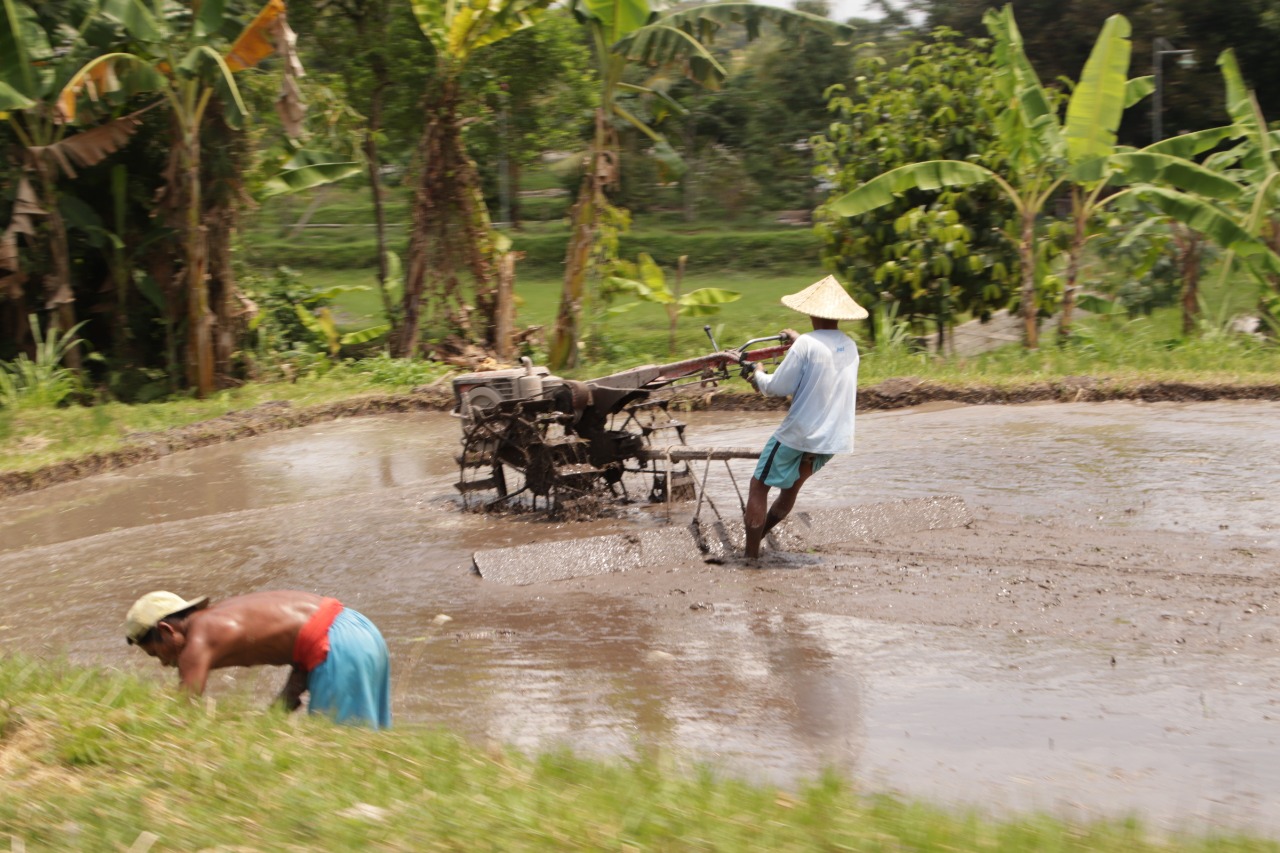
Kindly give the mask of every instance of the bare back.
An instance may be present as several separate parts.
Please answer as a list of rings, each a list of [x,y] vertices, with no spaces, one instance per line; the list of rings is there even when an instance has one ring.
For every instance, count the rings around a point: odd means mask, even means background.
[[[185,621],[185,643],[177,662],[182,683],[197,692],[202,692],[210,670],[230,666],[292,665],[294,648],[299,632],[321,605],[322,597],[314,593],[292,590],[276,590],[255,592],[226,599],[189,615]]]

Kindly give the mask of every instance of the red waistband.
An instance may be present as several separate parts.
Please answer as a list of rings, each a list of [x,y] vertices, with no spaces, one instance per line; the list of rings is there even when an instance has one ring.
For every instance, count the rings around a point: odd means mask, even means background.
[[[328,632],[333,622],[343,609],[343,605],[337,598],[322,598],[318,609],[298,633],[293,652],[293,664],[304,671],[309,672],[324,662],[329,652],[329,643]]]

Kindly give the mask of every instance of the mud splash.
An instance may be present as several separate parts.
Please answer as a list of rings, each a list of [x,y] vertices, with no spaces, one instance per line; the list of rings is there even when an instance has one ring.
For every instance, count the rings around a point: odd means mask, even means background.
[[[391,642],[398,724],[439,726],[532,750],[562,745],[604,757],[653,752],[788,786],[832,766],[868,790],[889,790],[992,810],[1037,808],[1082,817],[1133,813],[1157,828],[1237,827],[1280,836],[1280,592],[1274,495],[1280,487],[1280,404],[1268,402],[979,406],[943,404],[860,415],[857,452],[836,459],[805,488],[801,511],[956,494],[974,512],[968,527],[872,535],[822,546],[765,569],[689,562],[518,587],[486,582],[470,570],[476,550],[683,525],[689,516],[641,506],[586,524],[460,514],[454,498],[456,422],[437,412],[327,421],[166,456],[144,464],[0,500],[0,645],[137,672],[169,687],[174,675],[120,643],[120,619],[134,597],[155,587],[219,597],[257,589],[299,587],[335,595],[372,617]],[[694,412],[688,434],[699,445],[759,446],[777,422],[776,413]],[[210,691],[272,697],[284,673],[267,670],[218,671]],[[738,511],[734,482],[714,475],[708,485],[722,514]]]

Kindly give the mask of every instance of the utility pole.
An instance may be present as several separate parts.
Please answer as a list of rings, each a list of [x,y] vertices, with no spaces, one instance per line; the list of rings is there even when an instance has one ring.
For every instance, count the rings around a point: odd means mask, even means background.
[[[1163,129],[1163,91],[1164,85],[1163,58],[1168,55],[1179,56],[1178,65],[1184,68],[1194,67],[1196,63],[1193,50],[1186,49],[1182,50],[1178,49],[1166,39],[1157,35],[1152,42],[1152,61],[1154,77],[1154,90],[1152,104],[1152,143],[1158,143],[1164,138]]]

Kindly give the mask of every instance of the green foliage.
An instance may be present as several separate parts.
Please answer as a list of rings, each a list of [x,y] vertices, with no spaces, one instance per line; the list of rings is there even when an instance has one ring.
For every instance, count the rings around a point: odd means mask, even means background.
[[[1071,3],[1015,3],[1027,54],[1034,58],[1044,80],[1053,81],[1075,75],[1088,56],[1100,21],[1113,12],[1121,11],[1134,23],[1134,49],[1143,73],[1151,73],[1152,39],[1158,35],[1172,41],[1171,47],[1193,51],[1194,65],[1177,56],[1163,56],[1163,97],[1164,127],[1180,130],[1211,128],[1221,123],[1220,84],[1211,60],[1229,47],[1237,51],[1247,77],[1263,88],[1259,95],[1266,113],[1280,115],[1280,88],[1261,84],[1280,75],[1280,55],[1273,48],[1280,29],[1280,16],[1268,2],[1233,7],[1231,15],[1194,0],[1165,0],[1159,4],[1119,4],[1105,0],[1077,0]],[[929,22],[948,26],[975,37],[985,32],[981,15],[1000,2],[927,2]],[[1137,147],[1150,143],[1152,128],[1148,114],[1135,121],[1126,121],[1120,128],[1120,143]]]
[[[389,326],[384,324],[347,333],[340,332],[331,309],[327,305],[312,309],[305,304],[295,304],[294,309],[303,326],[309,331],[314,339],[321,339],[326,347],[330,358],[336,358],[342,346],[366,343],[375,340],[388,332]],[[323,298],[327,299],[331,297],[327,293]]]
[[[716,315],[723,304],[736,301],[741,298],[741,293],[720,288],[701,288],[685,293],[681,292],[685,256],[679,259],[680,273],[674,286],[669,286],[662,270],[649,255],[641,252],[637,264],[615,260],[613,273],[606,278],[606,286],[616,292],[628,292],[638,297],[640,301],[615,305],[607,309],[610,314],[625,313],[643,302],[662,305],[668,320],[668,355],[675,354],[676,332],[679,317],[684,315],[704,317]]]
[[[336,359],[342,347],[370,342],[386,334],[387,326],[380,324],[345,333],[340,331],[331,307],[338,295],[369,288],[363,285],[334,285],[319,291],[306,285],[304,273],[279,265],[273,277],[262,281],[245,283],[246,292],[258,307],[258,313],[250,320],[249,327],[255,338],[251,356],[255,370],[283,370],[290,378],[316,371],[323,373],[331,367],[328,359]]]
[[[1094,243],[1098,263],[1108,270],[1109,275],[1091,277],[1090,286],[1095,293],[1114,299],[1116,306],[1132,317],[1141,314],[1149,314],[1157,308],[1173,305],[1177,302],[1180,290],[1179,271],[1172,256],[1168,228],[1146,208],[1141,207],[1133,212],[1118,210],[1110,213]],[[1082,298],[1079,303],[1083,310],[1095,313],[1111,310],[1108,306]]]
[[[1280,272],[1280,259],[1243,229],[1231,214],[1217,207],[1213,200],[1238,196],[1240,190],[1215,172],[1181,156],[1189,140],[1134,153],[1116,146],[1116,134],[1124,109],[1151,90],[1144,82],[1126,80],[1130,49],[1130,26],[1124,16],[1111,15],[1103,26],[1079,81],[1068,99],[1064,125],[1057,94],[1043,86],[1027,55],[1010,4],[983,15],[994,41],[994,85],[1006,108],[994,116],[999,149],[1008,158],[1000,171],[969,161],[939,159],[914,162],[881,173],[830,204],[832,213],[851,217],[891,205],[905,192],[994,184],[1017,210],[1017,227],[1007,229],[1018,248],[1020,287],[1019,309],[1024,319],[1024,344],[1031,349],[1039,344],[1036,318],[1063,300],[1063,330],[1076,285],[1075,274],[1090,220],[1103,206],[1130,195],[1140,195],[1166,215],[1232,249]],[[1060,242],[1042,239],[1041,213],[1062,189],[1069,190],[1074,230],[1066,251],[1068,261],[1065,278],[1051,267]],[[1133,185],[1121,191],[1103,194],[1109,183]]]
[[[618,238],[618,252],[625,257],[647,252],[663,265],[673,265],[682,254],[690,257],[697,271],[771,271],[782,273],[816,264],[822,244],[813,231],[805,227],[780,226],[771,221],[746,223],[729,230],[720,223],[664,224],[661,216],[650,215]],[[243,245],[245,258],[255,265],[269,269],[281,265],[297,268],[322,268],[340,270],[371,270],[376,265],[377,245],[366,227],[306,229],[296,236],[275,236],[275,220],[246,231]],[[517,280],[528,275],[542,275],[563,270],[568,229],[561,221],[527,225],[523,230],[509,232],[515,250],[525,255],[517,264]],[[314,218],[316,222],[341,223],[352,211],[349,207],[326,208]],[[392,250],[402,254],[407,250],[407,240],[402,229],[393,230]],[[563,205],[561,199],[548,199]]]
[[[586,27],[594,48],[601,88],[588,162],[570,224],[575,242],[567,256],[562,301],[550,345],[549,366],[558,371],[577,362],[580,315],[591,265],[603,257],[618,257],[598,251],[600,222],[612,205],[605,193],[617,183],[619,150],[616,126],[628,126],[650,138],[656,155],[675,165],[680,163],[669,142],[652,126],[673,108],[680,109],[665,90],[667,74],[658,74],[640,85],[624,78],[629,67],[649,66],[669,70],[679,68],[687,78],[713,90],[720,87],[728,73],[708,49],[718,32],[729,24],[744,24],[746,39],[755,40],[766,24],[775,24],[784,34],[796,32],[823,33],[840,38],[851,37],[854,29],[815,15],[752,3],[706,4],[660,16],[647,0],[571,0],[570,10]],[[635,115],[623,101],[623,94],[642,95],[654,102],[649,118]]]
[[[553,9],[535,25],[485,48],[483,59],[462,78],[472,96],[466,107],[470,120],[466,128],[467,149],[479,166],[487,203],[499,214],[518,207],[521,219],[550,219],[547,202],[558,202],[556,218],[567,212],[568,199],[525,200],[514,196],[524,165],[535,164],[545,152],[581,149],[582,130],[596,98],[596,82],[591,73],[590,48],[581,40],[581,28],[565,9]]]
[[[961,311],[981,316],[1009,304],[1018,255],[1002,232],[1014,215],[1013,206],[992,186],[967,187],[971,182],[940,178],[929,187],[913,182],[895,188],[880,208],[847,217],[830,201],[816,215],[824,265],[852,284],[854,296],[872,311],[883,300],[897,303],[896,313],[909,323],[925,317],[944,327]],[[872,54],[858,58],[851,87],[831,87],[830,108],[836,117],[825,134],[815,139],[819,175],[831,180],[837,192],[849,192],[884,173],[915,162],[946,160],[967,166],[984,181],[988,173],[979,167],[1001,170],[1005,159],[996,141],[995,118],[1003,104],[993,84],[994,64],[985,42],[961,40],[953,31],[937,30],[930,40],[905,47],[892,63]]]
[[[284,351],[300,346],[309,346],[315,343],[312,333],[298,314],[297,307],[305,305],[315,308],[327,307],[331,303],[330,299],[313,293],[303,282],[304,274],[295,269],[282,265],[275,268],[274,275],[264,280],[243,282],[246,294],[259,309],[250,323],[250,329],[256,333],[257,347],[261,352]]]
[[[744,67],[728,81],[723,94],[715,96],[715,113],[727,126],[720,131],[720,143],[730,145],[742,155],[739,170],[773,209],[813,209],[820,202],[819,179],[814,176],[815,152],[807,140],[826,131],[832,119],[828,107],[827,91],[834,85],[847,83],[856,77],[855,48],[844,39],[837,39],[827,33],[795,33],[763,39],[750,47]]]
[[[42,336],[37,315],[31,314],[29,321],[36,343],[35,360],[22,353],[12,362],[0,362],[0,405],[7,409],[27,408],[32,409],[52,408],[60,405],[81,388],[79,374],[63,365],[67,353],[85,342],[75,335],[85,323],[81,323],[64,333],[52,326]]]
[[[364,131],[377,116],[376,139],[381,160],[407,165],[422,126],[420,103],[423,91],[434,84],[434,65],[429,60],[430,48],[416,22],[409,4],[400,0],[373,0],[356,5],[335,3],[290,3],[288,11],[290,25],[297,31],[299,47],[304,52],[308,78],[334,79],[333,88],[360,116],[330,125],[353,142],[363,141]],[[362,221],[369,221],[370,210],[365,207]]]
[[[378,355],[349,362],[346,366],[349,371],[365,376],[374,384],[392,386],[417,386],[434,384],[452,372],[452,368],[441,363],[417,359],[403,359],[393,358],[384,352]]]

